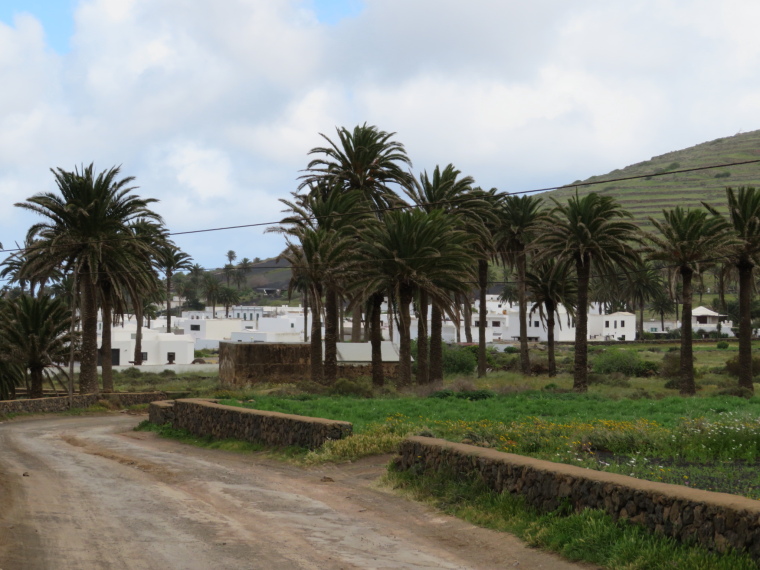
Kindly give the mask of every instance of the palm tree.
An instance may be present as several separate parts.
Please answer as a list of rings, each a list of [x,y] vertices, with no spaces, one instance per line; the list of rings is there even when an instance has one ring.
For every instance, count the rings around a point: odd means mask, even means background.
[[[660,315],[661,319],[661,330],[664,331],[665,329],[664,321],[665,315],[669,315],[674,313],[675,305],[668,292],[664,287],[661,292],[650,301],[649,305],[649,309]]]
[[[226,257],[228,261],[228,264],[232,265],[234,261],[237,257],[236,253],[234,250],[230,250],[226,253]]]
[[[31,381],[30,398],[39,398],[43,396],[43,373],[46,367],[54,367],[61,371],[60,363],[65,361],[68,355],[70,338],[69,331],[71,319],[71,312],[65,301],[44,296],[35,298],[28,295],[22,295],[14,300],[0,302],[0,343],[3,353],[3,359],[23,369],[28,369]]]
[[[191,270],[193,266],[191,262],[192,258],[169,241],[166,246],[162,247],[157,261],[159,269],[163,271],[165,275],[166,287],[166,304],[167,326],[167,332],[171,332],[171,308],[172,286],[172,277],[178,271]]]
[[[649,219],[658,232],[647,235],[651,243],[648,247],[649,258],[676,266],[681,277],[683,294],[680,367],[681,375],[681,384],[680,391],[682,395],[693,395],[697,392],[694,377],[692,343],[692,279],[694,274],[699,272],[700,263],[709,262],[711,258],[723,256],[733,252],[739,242],[728,223],[720,215],[710,214],[704,210],[677,208],[663,211],[664,220]]]
[[[363,298],[386,292],[398,305],[400,347],[399,384],[406,385],[411,382],[410,304],[416,292],[424,290],[431,299],[443,307],[448,299],[448,291],[462,289],[462,282],[472,279],[472,269],[470,247],[473,237],[460,229],[453,218],[440,211],[429,213],[419,210],[387,212],[379,224],[370,226],[364,231],[363,240],[359,245],[365,260],[355,278],[355,287],[360,290]],[[373,370],[382,363],[375,360],[373,350]]]
[[[740,187],[736,192],[729,186],[726,190],[729,211],[728,218],[739,241],[736,248],[731,254],[729,259],[739,272],[739,353],[738,357],[739,369],[739,385],[754,394],[752,362],[752,348],[751,344],[752,334],[751,307],[752,303],[753,273],[760,254],[760,191],[752,187]],[[712,214],[718,215],[717,211],[709,205],[703,204]]]
[[[574,269],[571,262],[567,260],[558,261],[554,259],[547,259],[538,263],[533,263],[526,273],[525,282],[528,295],[534,304],[530,309],[531,313],[538,309],[541,320],[546,323],[547,331],[548,360],[549,376],[556,376],[555,341],[554,333],[556,320],[554,315],[559,316],[559,307],[564,306],[570,318],[575,316],[574,308],[577,302],[577,283],[573,276]]]
[[[219,292],[218,296],[218,300],[225,308],[225,318],[229,318],[229,310],[232,305],[234,305],[240,301],[240,296],[238,291],[232,288],[228,287],[222,287]]]
[[[216,304],[218,300],[220,291],[221,289],[220,284],[215,275],[210,273],[206,273],[203,278],[201,285],[203,292],[208,304],[212,305],[212,317],[216,319]]]
[[[516,269],[517,275],[517,290],[519,314],[520,356],[522,373],[528,376],[531,372],[527,336],[526,254],[526,248],[533,239],[536,231],[545,216],[541,211],[543,201],[541,197],[524,195],[520,196],[512,195],[506,195],[501,202],[501,206],[498,210],[499,226],[495,238],[501,256],[507,264]]]
[[[346,191],[355,190],[361,192],[367,202],[376,208],[381,209],[398,203],[397,195],[390,185],[398,185],[404,188],[411,185],[413,178],[403,169],[412,165],[402,144],[391,139],[396,133],[388,133],[366,124],[354,128],[352,132],[344,128],[336,128],[338,139],[337,143],[320,133],[327,143],[328,147],[314,147],[308,154],[313,155],[323,155],[310,161],[304,174],[299,189],[319,183],[329,182],[329,188],[340,188]]]
[[[120,170],[117,166],[96,175],[92,164],[70,172],[59,168],[52,170],[59,193],[39,193],[15,205],[43,216],[47,221],[35,224],[28,230],[27,239],[38,240],[50,267],[70,269],[77,274],[76,284],[81,297],[82,337],[80,379],[80,392],[85,393],[97,393],[99,389],[97,379],[97,283],[100,267],[104,259],[123,246],[118,237],[127,233],[126,227],[133,221],[142,218],[160,222],[161,218],[148,207],[155,199],[144,199],[132,193],[133,176],[119,179]]]
[[[415,180],[413,185],[404,189],[408,196],[422,209],[428,212],[439,211],[455,214],[455,219],[462,224],[462,228],[478,235],[484,231],[481,227],[483,218],[490,210],[489,204],[473,191],[474,179],[469,176],[460,177],[461,173],[451,163],[442,170],[436,165],[431,178],[426,171],[420,174],[419,181]],[[442,327],[444,308],[436,301],[432,302],[430,324],[430,349],[428,355],[426,338],[427,310],[426,295],[422,293],[420,303],[420,329],[418,333],[417,383],[443,380],[442,351]],[[449,299],[447,305],[453,302]]]
[[[574,262],[578,282],[577,286],[576,329],[574,373],[574,391],[585,392],[588,388],[588,300],[589,282],[592,270],[606,271],[615,265],[622,267],[631,267],[638,257],[631,244],[640,241],[637,227],[627,219],[631,217],[630,213],[622,209],[612,197],[591,193],[583,197],[575,196],[570,198],[566,204],[561,204],[555,200],[551,219],[545,224],[537,255],[541,259],[555,258]]]
[[[637,319],[637,335],[639,340],[643,340],[644,326],[644,311],[646,303],[659,298],[665,294],[665,286],[662,277],[662,270],[650,264],[642,261],[640,265],[634,268],[625,275],[625,281],[623,285],[623,291],[624,295],[630,302],[634,309],[639,311],[639,319]]]

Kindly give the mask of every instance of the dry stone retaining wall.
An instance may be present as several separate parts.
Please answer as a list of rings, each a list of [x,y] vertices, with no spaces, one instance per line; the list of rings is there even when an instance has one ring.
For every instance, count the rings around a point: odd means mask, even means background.
[[[760,502],[739,496],[692,489],[680,486],[646,481],[630,477],[545,461],[427,437],[410,437],[403,442],[396,463],[399,469],[419,472],[444,470],[458,476],[478,476],[495,492],[507,491],[524,497],[528,504],[546,512],[568,504],[576,510],[588,508],[602,509],[616,519],[626,519],[646,527],[651,531],[687,542],[694,541],[706,547],[723,552],[730,549],[749,552],[756,560],[760,559]]]
[[[0,416],[12,413],[39,413],[67,411],[70,407],[69,396],[62,397],[10,400],[0,401]],[[74,408],[84,408],[96,404],[103,399],[116,403],[121,406],[125,406],[150,403],[157,400],[163,400],[167,396],[162,392],[154,392],[152,393],[118,393],[74,395],[72,399]]]
[[[221,405],[212,400],[196,399],[182,399],[178,400],[152,403],[149,409],[149,418],[152,423],[161,424],[170,423],[172,427],[186,430],[198,436],[209,436],[219,439],[236,439],[278,447],[295,445],[315,449],[327,441],[345,438],[352,434],[352,423],[319,418],[313,418],[280,413]]]

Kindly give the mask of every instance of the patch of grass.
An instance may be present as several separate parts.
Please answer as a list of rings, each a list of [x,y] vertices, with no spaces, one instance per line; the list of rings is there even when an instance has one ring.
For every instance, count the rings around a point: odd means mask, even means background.
[[[748,555],[729,554],[719,555],[698,546],[680,544],[673,539],[656,536],[637,526],[623,522],[616,522],[607,514],[596,509],[566,514],[559,512],[544,514],[526,506],[522,498],[506,493],[496,493],[477,480],[465,480],[442,473],[413,475],[409,473],[400,473],[390,469],[385,479],[386,483],[412,497],[432,504],[447,513],[484,527],[513,533],[531,545],[556,552],[571,560],[588,562],[608,568],[632,570],[652,570],[678,568],[701,570],[750,570],[758,567]]]

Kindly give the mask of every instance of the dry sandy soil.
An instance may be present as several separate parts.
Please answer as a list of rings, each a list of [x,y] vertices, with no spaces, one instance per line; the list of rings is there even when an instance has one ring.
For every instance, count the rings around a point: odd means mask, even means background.
[[[151,433],[130,431],[143,417],[120,414],[97,417],[48,417],[0,422],[0,570],[123,569],[356,569],[417,569],[506,568],[559,570],[584,568],[528,547],[512,536],[481,529],[401,498],[375,484],[389,457],[306,470],[257,455],[244,455],[201,449],[158,438]]]

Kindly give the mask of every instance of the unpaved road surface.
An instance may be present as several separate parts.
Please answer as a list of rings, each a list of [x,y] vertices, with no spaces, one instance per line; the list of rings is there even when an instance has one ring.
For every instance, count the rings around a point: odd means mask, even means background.
[[[47,417],[0,423],[0,570],[136,569],[155,570],[290,569],[417,569],[506,568],[559,570],[583,568],[541,551],[529,549],[513,536],[481,529],[399,497],[375,484],[389,458],[377,458],[352,464],[307,470],[261,457],[206,450],[155,437],[151,433],[130,431],[143,417],[120,414],[80,418]]]

